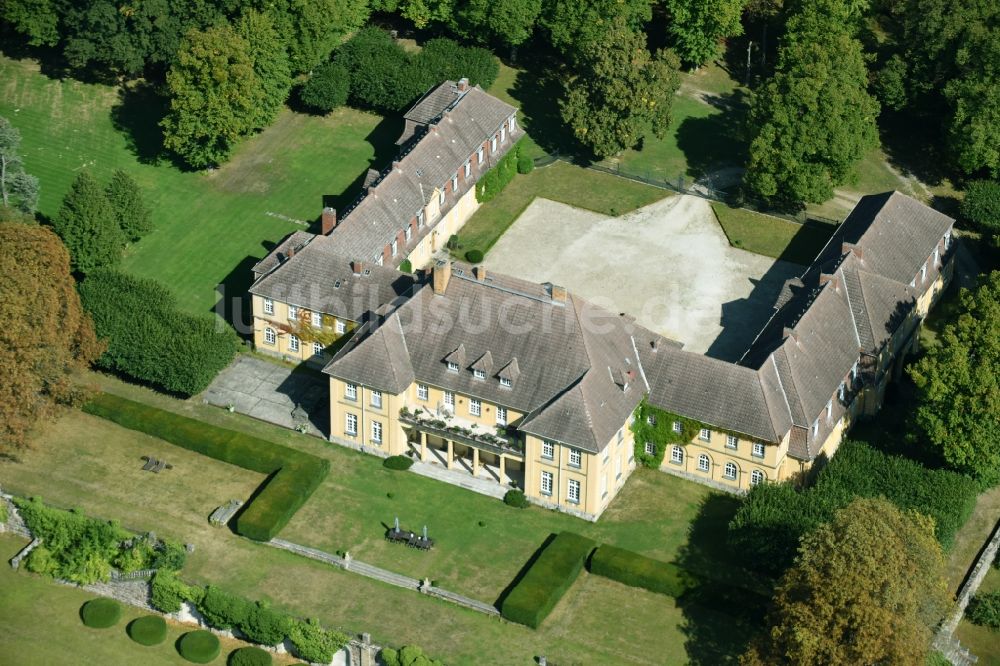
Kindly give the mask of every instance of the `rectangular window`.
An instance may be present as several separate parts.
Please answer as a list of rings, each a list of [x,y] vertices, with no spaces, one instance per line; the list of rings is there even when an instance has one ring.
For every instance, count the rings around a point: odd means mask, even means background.
[[[950,247],[952,235],[952,233],[950,229],[944,236],[944,246],[946,250]]]
[[[710,442],[711,438],[711,433],[710,429],[702,428],[699,433],[699,440],[706,442]]]
[[[846,386],[844,382],[841,382],[838,391],[838,397],[841,402],[845,401],[846,391]]]
[[[371,438],[373,443],[378,444],[382,444],[382,423],[377,421],[372,421],[372,433]]]
[[[467,178],[470,176],[471,172],[471,160],[465,163],[464,168],[464,177]]]
[[[404,233],[405,241],[409,242],[411,240],[412,236],[412,228],[411,226],[407,226],[404,231]]]
[[[482,406],[481,401],[470,397],[468,409],[470,415],[477,416],[481,416]]]
[[[851,373],[851,379],[854,380],[857,378],[858,373],[858,369],[859,365],[857,360],[856,360],[852,366]]]
[[[491,140],[491,153],[495,153],[497,149],[497,139],[496,134]]]
[[[819,423],[819,419],[815,420],[812,426],[812,433],[813,437],[819,436],[818,435]]]
[[[656,452],[656,448],[654,443],[647,441],[644,445],[644,450],[646,455],[653,456]]]
[[[274,345],[276,341],[276,333],[274,329],[269,327],[264,329],[264,342],[269,345]]]
[[[683,428],[681,422],[677,421],[674,421],[672,425],[672,429],[674,433],[678,434],[682,433]]]
[[[652,415],[648,415],[650,416],[647,416],[647,423],[650,425],[655,426],[657,423],[656,417]]]
[[[421,209],[417,214],[416,218],[417,220],[417,224],[418,228],[422,228],[424,224],[424,211]]]
[[[832,417],[832,403],[833,403],[832,399],[830,399],[826,407],[826,416],[828,420]]]
[[[345,415],[345,434],[352,436],[357,436],[357,430],[358,420],[356,415],[349,413]]]
[[[554,459],[554,444],[549,441],[543,441],[541,449],[541,456],[546,459],[550,460]]]
[[[581,468],[582,458],[581,452],[579,449],[571,448],[569,451],[569,459],[568,464],[573,467]]]
[[[925,263],[921,269],[921,282],[925,281],[926,279],[927,269],[927,265],[925,261]]]
[[[505,377],[501,377],[499,380],[500,386],[506,388],[510,388],[512,384],[511,380],[510,379]]]
[[[298,318],[298,307],[289,305],[288,308],[288,321],[296,321]]]
[[[674,445],[671,450],[671,462],[677,464],[682,464],[684,459],[684,450],[679,446]]]
[[[393,239],[390,246],[391,250],[391,256],[395,257],[398,253],[398,241],[397,239]]]
[[[428,400],[429,394],[429,390],[427,385],[419,384],[417,386],[417,395],[418,399],[424,401]]]
[[[506,140],[506,128],[504,125],[502,128],[501,126],[500,137],[500,141],[503,142]]]
[[[288,350],[291,352],[299,352],[300,348],[300,341],[298,337],[290,333],[288,340]]]
[[[738,449],[738,437],[731,435],[727,435],[726,443],[726,447],[732,449]]]
[[[449,407],[454,408],[455,404],[455,397],[454,393],[449,391],[445,391],[443,395],[443,401],[445,405]]]
[[[317,342],[312,342],[312,351],[313,355],[321,355],[323,352],[323,347],[321,343]]]
[[[573,479],[568,480],[567,497],[567,501],[571,503],[578,504],[580,500],[580,494],[581,486],[580,481]]]
[[[617,439],[618,443],[619,443],[623,442],[624,436],[624,429],[619,429],[617,433]]]
[[[453,175],[451,183],[451,187],[453,192],[457,191],[458,183],[458,177],[457,173]]]
[[[443,205],[445,203],[446,193],[443,187],[439,192],[439,205]]]
[[[486,372],[480,369],[474,369],[473,372],[475,378],[479,380],[484,380],[486,377]]]
[[[382,408],[382,400],[383,396],[381,391],[373,390],[370,393],[370,402],[372,407],[377,408]]]
[[[459,367],[457,363],[451,362],[449,362],[451,361],[447,362],[447,370],[450,372],[456,373],[459,371]]]
[[[477,157],[478,161],[477,162],[478,164],[482,164],[484,160],[484,151],[482,147],[480,147],[480,148],[477,152]]]
[[[322,314],[318,312],[311,312],[311,322],[312,326],[317,328],[322,327]]]
[[[496,410],[496,424],[502,426],[507,425],[507,408],[498,406]]]
[[[752,456],[759,458],[763,458],[765,455],[765,444],[758,442],[754,442],[752,448]]]
[[[338,335],[343,335],[346,331],[346,323],[343,321],[337,320],[335,330]]]
[[[265,314],[274,315],[274,301],[269,298],[263,298],[263,309]]]
[[[933,255],[933,265],[937,267],[939,260],[939,248],[935,247]]]
[[[540,490],[541,494],[550,496],[552,493],[553,481],[553,477],[552,473],[545,471],[541,471],[541,479]]]
[[[348,400],[352,400],[352,401],[357,399],[357,385],[352,383],[346,383],[345,386],[345,392],[344,397]]]

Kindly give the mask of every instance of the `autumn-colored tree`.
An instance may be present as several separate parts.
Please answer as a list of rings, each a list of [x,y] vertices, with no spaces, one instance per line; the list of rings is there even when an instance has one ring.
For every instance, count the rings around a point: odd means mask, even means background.
[[[794,566],[783,577],[776,590],[767,633],[754,642],[740,660],[744,666],[782,665],[823,666],[830,664],[922,664],[929,649],[933,627],[939,620],[948,602],[943,556],[930,518],[914,512],[903,512],[886,499],[857,499],[834,515],[833,519],[804,537]]]
[[[95,337],[90,318],[82,310],[70,269],[69,254],[57,236],[49,230],[36,224],[0,221],[0,273],[5,277],[0,283],[0,317],[4,324],[0,329],[0,432],[0,454],[9,454],[26,446],[28,433],[36,422],[52,415],[58,406],[76,404],[83,396],[83,392],[70,375],[97,358],[102,350]]]

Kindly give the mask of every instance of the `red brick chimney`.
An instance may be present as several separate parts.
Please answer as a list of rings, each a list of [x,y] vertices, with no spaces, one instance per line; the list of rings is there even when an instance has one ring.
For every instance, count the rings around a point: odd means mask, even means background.
[[[567,299],[567,292],[566,288],[561,286],[555,285],[551,285],[550,297],[552,302],[565,303]]]
[[[286,257],[286,260],[290,259],[294,256],[296,251],[294,245],[290,246],[289,246],[285,253]]]
[[[474,267],[473,271],[475,276],[478,281],[484,282],[486,278],[486,270],[485,266],[479,265]]]
[[[363,272],[364,268],[364,263],[360,260],[352,260],[351,265],[352,273],[355,275],[359,275]]]
[[[337,217],[336,210],[331,207],[324,207],[323,209],[321,218],[322,222],[321,230],[323,235],[328,235],[337,226]]]

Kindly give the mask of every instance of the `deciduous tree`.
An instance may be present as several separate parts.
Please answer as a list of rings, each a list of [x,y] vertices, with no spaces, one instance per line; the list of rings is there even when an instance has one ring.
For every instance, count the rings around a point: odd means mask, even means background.
[[[987,180],[971,181],[966,188],[965,196],[961,205],[961,215],[977,226],[983,233],[996,237],[1000,237],[1000,182]]]
[[[255,72],[249,44],[226,23],[203,30],[191,30],[183,41],[176,61],[166,77],[171,97],[170,111],[161,123],[164,130],[164,145],[175,152],[192,167],[199,168],[216,165],[225,161],[238,141],[258,127],[261,106],[266,103],[264,90]]]
[[[573,61],[578,45],[611,39],[610,30],[626,28],[639,34],[652,17],[651,0],[552,0],[543,10],[540,23],[547,30],[552,45]]]
[[[300,95],[302,102],[312,108],[323,112],[327,112],[344,105],[347,101],[350,91],[350,74],[344,65],[334,62],[328,62],[318,66],[303,86]]]
[[[291,73],[287,48],[282,42],[269,15],[251,10],[242,16],[236,25],[236,31],[249,45],[249,54],[257,80],[261,86],[262,98],[255,120],[255,129],[265,128],[273,122],[287,99],[291,85]]]
[[[1000,25],[995,24],[970,33],[967,40],[961,45],[956,54],[957,75],[945,85],[944,94],[953,111],[947,124],[949,146],[957,164],[966,174],[974,174],[982,170],[988,170],[994,178],[1000,177]]]
[[[62,240],[70,254],[73,269],[85,275],[101,267],[116,265],[120,260],[126,240],[116,216],[115,211],[98,181],[88,171],[81,171],[64,198],[61,208],[51,224]]]
[[[53,46],[59,42],[59,17],[55,2],[51,0],[4,0],[0,5],[0,19],[8,23],[19,33],[27,37],[29,45],[36,46]]]
[[[34,223],[0,222],[0,273],[5,277],[0,283],[0,316],[5,323],[0,330],[0,373],[4,378],[0,385],[0,454],[10,454],[27,445],[30,429],[40,420],[50,418],[60,405],[76,404],[85,394],[72,379],[72,374],[97,358],[101,352],[90,319],[82,310],[70,269],[69,255],[57,236],[49,230]]]
[[[526,41],[533,33],[542,8],[542,0],[471,0],[462,4],[454,21],[454,28],[465,37],[479,41],[494,39],[510,46],[516,46]]]
[[[985,485],[1000,483],[1000,334],[1000,271],[994,271],[974,290],[963,290],[960,296],[960,309],[958,315],[944,327],[936,342],[919,361],[910,366],[909,372],[917,387],[916,423],[929,442],[940,450],[949,465],[978,479]]]
[[[375,27],[368,27],[358,32],[341,47],[336,56],[336,61],[344,66],[351,74],[351,99],[354,104],[383,111],[395,112],[403,109],[425,91],[424,78],[417,68],[413,67],[407,52],[384,31]]]
[[[25,172],[22,159],[19,152],[21,137],[19,131],[11,125],[7,119],[0,115],[0,193],[2,206],[15,208],[23,212],[29,212],[33,211],[37,202],[38,190],[38,179]]]
[[[720,51],[720,41],[725,38],[740,35],[743,31],[741,16],[746,0],[666,0],[666,7],[670,15],[670,22],[668,30],[674,41],[674,47],[683,62],[697,67],[716,58]]]
[[[288,50],[292,73],[298,74],[311,71],[313,67],[326,60],[344,36],[360,28],[368,19],[369,9],[367,0],[277,0],[272,4],[268,3],[269,10],[282,41]]]
[[[933,535],[933,521],[918,513],[903,513],[885,499],[858,499],[836,513],[831,521],[804,537],[795,565],[785,575],[777,588],[767,634],[754,643],[740,661],[746,665],[768,665],[825,666],[829,664],[919,664],[925,660],[933,630],[947,604],[943,554]]]
[[[115,217],[127,241],[137,241],[152,229],[151,212],[143,199],[141,190],[135,180],[125,172],[117,169],[112,175],[111,179],[106,189],[106,195],[112,207]]]

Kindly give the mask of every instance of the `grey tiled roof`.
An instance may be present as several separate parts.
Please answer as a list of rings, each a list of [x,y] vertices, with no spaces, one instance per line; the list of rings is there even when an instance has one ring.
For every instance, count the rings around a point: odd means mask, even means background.
[[[444,186],[464,165],[475,152],[497,132],[505,120],[515,113],[515,108],[475,87],[470,89],[440,120],[414,142],[413,146],[361,200],[355,207],[347,212],[330,235],[344,254],[371,262],[405,227],[430,200],[436,189]],[[436,220],[427,220],[427,224],[410,241],[411,247],[429,232]],[[506,151],[521,134],[520,129],[516,134],[507,136],[502,148]],[[404,248],[400,248],[398,262],[407,254]],[[466,182],[460,177],[463,194],[468,188]],[[490,167],[498,156],[490,156],[490,161],[484,167]],[[454,197],[449,195],[446,206],[454,204]],[[479,176],[478,164],[473,168]]]
[[[341,254],[331,237],[315,236],[290,259],[282,259],[281,250],[282,244],[258,265],[271,265],[270,271],[257,280],[249,289],[251,293],[307,309],[354,321],[364,321],[366,313],[373,312],[381,305],[392,302],[410,291],[414,283],[413,277],[389,267],[381,267],[367,262],[361,275],[353,274],[350,257]]]
[[[427,124],[439,117],[444,111],[461,97],[457,82],[448,80],[428,91],[404,114],[404,119],[421,124]]]
[[[253,273],[260,274],[266,273],[288,258],[288,253],[290,249],[297,250],[310,242],[315,238],[315,234],[304,231],[295,231],[284,239],[261,260],[252,269]]]

